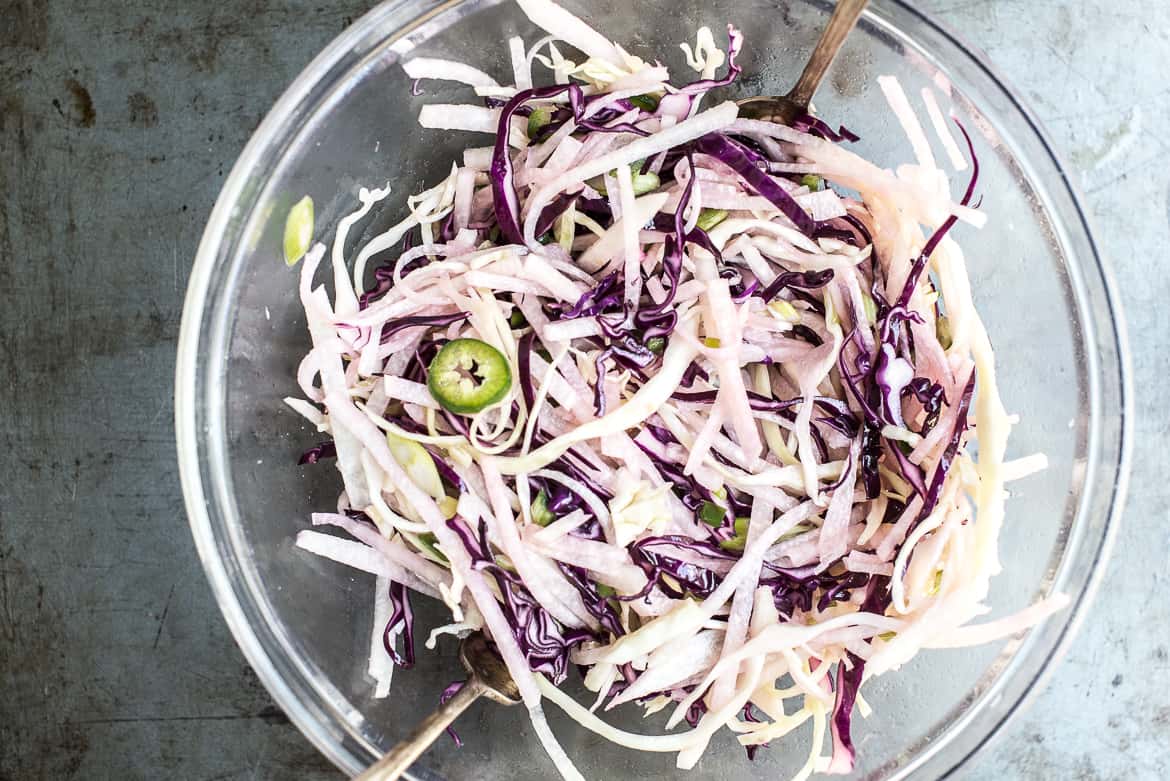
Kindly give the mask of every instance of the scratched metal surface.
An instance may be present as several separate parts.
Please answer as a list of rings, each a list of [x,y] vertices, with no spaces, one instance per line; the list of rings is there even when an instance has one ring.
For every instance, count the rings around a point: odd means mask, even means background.
[[[173,455],[171,380],[182,295],[200,231],[226,172],[266,109],[312,55],[369,5],[361,0],[225,0],[219,3],[0,0],[0,475],[0,779],[113,778],[339,778],[273,705],[233,643],[210,594],[187,532]],[[1165,595],[1170,546],[1167,417],[1162,396],[1170,285],[1163,270],[1170,207],[1165,129],[1170,123],[1164,68],[1170,60],[1170,5],[1132,1],[929,0],[922,3],[982,48],[1030,101],[1074,169],[1115,267],[1134,342],[1138,420],[1133,493],[1116,554],[1093,616],[1050,685],[1012,730],[962,774],[965,778],[1153,779],[1170,777],[1170,604]]]

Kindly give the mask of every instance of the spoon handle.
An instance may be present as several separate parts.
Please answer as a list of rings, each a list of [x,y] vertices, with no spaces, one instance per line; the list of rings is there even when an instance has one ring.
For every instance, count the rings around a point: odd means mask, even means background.
[[[796,84],[788,94],[788,99],[806,110],[812,97],[844,41],[855,25],[867,4],[868,0],[839,0],[812,54]]]
[[[392,781],[399,778],[460,714],[485,692],[485,687],[478,677],[473,674],[451,699],[440,706],[417,726],[412,733],[400,742],[377,762],[357,777],[354,781]]]

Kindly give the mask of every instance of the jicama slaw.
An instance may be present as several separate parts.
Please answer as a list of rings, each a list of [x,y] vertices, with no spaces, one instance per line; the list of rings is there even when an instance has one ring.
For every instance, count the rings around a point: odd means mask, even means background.
[[[890,78],[878,82],[915,150],[916,163],[885,171],[847,149],[857,136],[809,114],[789,127],[742,117],[733,102],[711,102],[707,92],[737,80],[743,35],[729,24],[726,52],[705,26],[683,49],[694,79],[672,85],[666,67],[639,59],[549,0],[518,0],[530,20],[550,33],[530,46],[512,38],[510,85],[464,63],[416,57],[403,65],[409,78],[462,81],[480,102],[424,106],[418,119],[425,128],[491,133],[493,145],[466,149],[443,181],[406,199],[407,217],[350,253],[347,236],[392,190],[360,190],[360,208],[340,221],[330,247],[310,244],[312,203],[297,205],[285,235],[286,258],[301,262],[299,291],[313,344],[297,374],[305,398],[285,401],[330,438],[304,455],[301,463],[334,457],[344,485],[336,512],[314,514],[312,524],[339,528],[349,537],[303,530],[298,546],[377,576],[369,669],[377,696],[387,696],[394,666],[411,667],[416,656],[411,591],[446,603],[452,618],[425,641],[482,629],[491,639],[518,685],[538,736],[565,779],[581,777],[547,725],[541,705],[547,698],[586,728],[630,749],[676,753],[678,768],[692,768],[717,730],[727,727],[750,755],[811,721],[808,759],[793,778],[852,770],[851,714],[868,711],[860,687],[927,648],[978,644],[1016,633],[1064,605],[1057,596],[997,622],[974,626],[998,565],[996,542],[1004,511],[1005,480],[1045,466],[1041,455],[1004,463],[1010,420],[998,396],[993,353],[971,297],[962,251],[949,233],[959,220],[979,228],[977,159],[964,129],[971,171],[957,200],[900,85]],[[686,731],[654,735],[616,730],[597,714],[633,701]],[[931,91],[922,92],[934,130],[957,172],[969,167]],[[597,698],[586,708],[558,688],[575,665]],[[327,254],[333,298],[314,282]],[[551,86],[534,86],[537,64],[549,70]]]

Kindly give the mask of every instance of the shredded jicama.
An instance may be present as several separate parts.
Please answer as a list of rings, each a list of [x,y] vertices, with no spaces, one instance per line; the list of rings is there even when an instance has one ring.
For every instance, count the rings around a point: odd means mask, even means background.
[[[736,79],[743,36],[730,25],[726,52],[707,27],[681,47],[698,80],[671,86],[666,66],[637,58],[550,0],[517,0],[530,19],[549,33],[531,46],[509,39],[510,84],[450,59],[414,58],[403,65],[412,79],[443,79],[471,86],[485,104],[428,104],[418,115],[423,127],[489,133],[494,144],[465,150],[443,181],[406,199],[408,217],[356,249],[346,239],[391,190],[360,190],[357,208],[339,222],[329,256],[333,300],[313,282],[327,248],[318,244],[305,255],[299,286],[313,345],[296,372],[305,399],[285,399],[289,407],[330,438],[302,459],[310,464],[334,455],[345,487],[336,513],[316,513],[312,523],[342,528],[352,539],[303,530],[298,547],[377,576],[368,670],[380,698],[388,693],[393,666],[414,660],[411,592],[442,600],[453,618],[430,633],[426,646],[479,629],[491,638],[519,688],[539,738],[564,778],[581,778],[544,719],[541,701],[549,698],[582,726],[630,749],[678,753],[677,766],[692,767],[722,726],[752,752],[812,722],[808,760],[793,778],[853,769],[850,720],[863,681],[902,665],[922,648],[961,646],[1013,636],[1064,606],[1054,594],[1018,614],[974,626],[999,565],[996,546],[1008,482],[1045,468],[1043,454],[1003,461],[1012,424],[998,396],[991,342],[972,304],[963,253],[948,233],[958,219],[979,227],[985,218],[972,202],[979,169],[968,137],[972,179],[957,199],[906,94],[892,77],[878,80],[917,160],[890,172],[843,147],[853,134],[806,115],[789,127],[740,118],[735,102],[699,107],[707,91]],[[593,712],[633,701],[692,725],[688,732],[654,735],[618,731]],[[927,116],[955,172],[968,166],[932,91],[922,92]],[[574,664],[587,667],[592,710],[559,688]],[[437,369],[441,357],[456,348],[469,351],[455,369]],[[557,42],[581,51],[576,61],[563,56]],[[492,379],[495,395],[476,400]]]

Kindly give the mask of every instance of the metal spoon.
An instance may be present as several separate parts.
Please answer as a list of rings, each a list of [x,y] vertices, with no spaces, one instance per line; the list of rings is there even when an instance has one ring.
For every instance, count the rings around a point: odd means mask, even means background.
[[[747,118],[766,120],[788,125],[792,124],[795,118],[807,112],[811,99],[840,48],[867,5],[868,0],[839,0],[821,36],[796,84],[787,95],[777,97],[771,96],[759,96],[739,101],[740,115]]]
[[[485,636],[479,631],[467,636],[460,645],[460,660],[470,675],[467,681],[450,700],[440,706],[420,723],[410,735],[404,739],[381,759],[356,778],[355,781],[392,781],[399,778],[445,729],[481,695],[506,705],[518,704],[521,700],[519,691],[501,658],[489,645]]]

